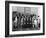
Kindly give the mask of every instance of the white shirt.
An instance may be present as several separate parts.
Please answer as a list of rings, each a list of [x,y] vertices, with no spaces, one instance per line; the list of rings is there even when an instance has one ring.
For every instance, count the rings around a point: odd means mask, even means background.
[[[34,23],[36,26],[37,24],[37,20],[35,18]]]
[[[16,17],[14,22],[17,23],[17,17]]]

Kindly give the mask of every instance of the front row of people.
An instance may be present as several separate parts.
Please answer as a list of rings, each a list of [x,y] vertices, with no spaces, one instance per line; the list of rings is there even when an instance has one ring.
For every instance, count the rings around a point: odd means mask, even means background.
[[[31,24],[33,28],[40,28],[40,17],[35,15],[32,17],[30,15],[28,16],[24,15],[26,16],[23,16],[19,17],[21,16],[17,17],[18,16],[14,17],[15,28],[17,25],[18,25],[22,26],[23,24],[23,26],[27,24],[30,24],[31,27]]]

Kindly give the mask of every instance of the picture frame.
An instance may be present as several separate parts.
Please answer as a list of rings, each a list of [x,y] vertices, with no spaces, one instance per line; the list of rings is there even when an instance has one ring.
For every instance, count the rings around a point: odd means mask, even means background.
[[[36,36],[36,35],[44,35],[45,34],[45,3],[37,3],[37,2],[19,2],[19,1],[5,1],[5,37],[18,37],[18,36]],[[23,9],[27,9],[25,11],[27,13],[28,16],[28,13],[30,14],[30,12],[27,10],[29,8],[30,9],[31,8],[31,10],[33,10],[35,9],[37,10],[40,9],[40,11],[39,11],[40,13],[38,13],[40,16],[41,17],[41,23],[40,24],[41,24],[41,27],[40,27],[41,31],[37,29],[37,31],[35,30],[35,31],[33,31],[32,30],[30,31],[30,30],[29,31],[26,29],[26,31],[25,30],[23,31],[23,30],[16,30],[16,31],[12,31],[12,28],[13,26],[12,26],[12,22],[14,22],[12,21],[12,17],[15,15],[12,15],[13,13],[12,12],[16,11],[15,9],[17,9],[18,8],[18,10],[17,10],[18,12],[21,12],[22,11],[22,13],[25,13],[23,12]],[[31,11],[32,13],[36,11],[33,11],[33,12]],[[23,9],[20,8],[23,8]],[[11,19],[11,22],[10,22]],[[34,30],[35,28],[33,29]],[[32,22],[31,23],[32,24]],[[28,13],[27,13],[28,12]],[[11,13],[12,13],[12,14]],[[28,25],[29,26],[29,25]],[[22,27],[23,28],[23,27]]]

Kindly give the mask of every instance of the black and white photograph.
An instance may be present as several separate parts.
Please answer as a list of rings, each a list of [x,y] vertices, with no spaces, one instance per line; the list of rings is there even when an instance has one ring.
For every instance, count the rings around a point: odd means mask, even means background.
[[[9,10],[9,13],[7,12],[7,14],[9,14],[9,21],[7,22],[10,25],[8,27],[9,28],[9,35],[24,35],[24,34],[27,34],[27,35],[29,34],[32,35],[33,34],[33,35],[40,35],[41,34],[42,35],[44,31],[44,18],[43,18],[44,17],[44,13],[43,12],[44,12],[44,3],[36,3],[34,4],[34,3],[29,3],[29,2],[26,2],[26,3],[24,2],[24,3],[23,2],[8,2],[7,4],[9,5],[6,5],[6,6],[9,6],[7,7],[7,10]],[[8,15],[7,18],[8,18]],[[25,4],[24,3],[25,3]]]
[[[22,31],[35,30],[40,30],[41,21],[40,16],[38,12],[40,8],[36,7],[23,7],[19,6],[21,7],[17,6],[13,6],[12,9],[13,10],[12,13],[12,31]]]

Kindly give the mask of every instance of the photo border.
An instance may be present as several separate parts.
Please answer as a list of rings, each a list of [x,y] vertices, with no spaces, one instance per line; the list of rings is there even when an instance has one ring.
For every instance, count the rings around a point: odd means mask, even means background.
[[[18,36],[16,37],[21,36],[31,36],[40,35],[44,35],[45,33],[45,3],[41,3],[33,2],[25,2],[13,1],[5,1],[5,37],[14,37]],[[35,34],[37,33],[31,34],[24,34],[12,35],[9,34],[9,4],[11,3],[16,4],[14,3],[19,4],[27,4],[31,5],[29,4],[36,5],[43,5],[43,33],[39,33]]]

